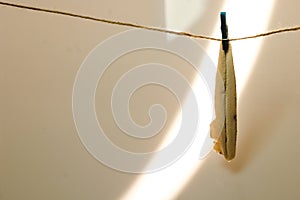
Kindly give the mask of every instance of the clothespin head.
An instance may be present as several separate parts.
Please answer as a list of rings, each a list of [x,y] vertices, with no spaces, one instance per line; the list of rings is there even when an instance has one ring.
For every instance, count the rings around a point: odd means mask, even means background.
[[[227,52],[229,47],[228,34],[228,28],[226,22],[226,12],[221,12],[220,15],[221,21],[221,25],[222,39],[222,43],[223,49],[225,52],[226,54]]]

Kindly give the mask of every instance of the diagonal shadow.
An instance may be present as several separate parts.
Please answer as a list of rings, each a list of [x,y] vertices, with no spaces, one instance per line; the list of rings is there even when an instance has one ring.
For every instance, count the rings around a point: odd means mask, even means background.
[[[125,144],[132,144],[124,148],[130,150],[136,150],[137,148],[141,148],[145,151],[156,149],[160,146],[162,140],[164,140],[165,134],[159,134],[155,141],[155,138],[146,141],[151,145],[145,146],[143,141],[134,140],[133,138],[129,138],[123,135],[118,131],[114,132],[110,131],[109,135],[110,139],[121,146]],[[215,28],[215,24],[209,22],[214,21],[218,21],[219,11],[223,3],[215,3],[206,8],[203,14],[204,17],[197,20],[197,24],[192,24],[192,31],[201,33],[202,27],[205,27],[205,30],[212,30]],[[110,99],[106,98],[103,105],[103,96],[100,94],[98,89],[96,100],[102,100],[101,108],[101,112],[98,112],[98,117],[104,119],[103,125],[108,129],[116,125],[111,123],[112,115],[109,114],[109,112],[103,111],[103,107],[110,108]],[[125,194],[138,179],[140,177],[146,175],[124,175],[127,177],[126,184],[127,186],[123,188],[118,187],[120,191],[116,195],[118,194],[120,199]],[[168,111],[168,119],[169,123],[167,125],[162,132],[168,132],[169,129],[171,129],[176,118],[180,107],[177,105],[171,103],[170,114]],[[188,78],[191,83],[194,81],[195,75],[195,71],[190,68],[185,68],[186,66],[178,66],[177,59],[174,60],[174,65],[176,69],[184,74]],[[141,122],[141,124],[147,122],[147,118],[143,119],[144,118],[140,116],[136,116],[134,119]],[[127,62],[132,66],[136,66],[140,63],[138,60],[133,62],[125,60]],[[182,90],[183,95],[186,96],[190,93],[189,88],[187,88]],[[146,160],[145,163],[141,163],[141,167],[146,166],[152,160]],[[201,55],[194,55],[199,59],[200,64],[202,59]],[[115,70],[113,68],[112,71],[106,73],[112,76]],[[202,41],[202,43],[204,46],[208,45],[208,42]],[[154,55],[151,55],[152,60],[158,58]],[[161,62],[161,56],[162,52],[160,52],[160,57],[157,61]],[[149,99],[154,99],[157,97],[148,96]],[[216,12],[216,15],[212,15],[211,12]],[[169,60],[173,58],[166,57],[165,59]],[[123,59],[123,66],[126,66]],[[161,89],[157,88],[155,89],[159,91]],[[204,33],[209,35],[212,33]],[[146,101],[146,104],[150,104],[150,103]],[[136,102],[137,106],[140,103]],[[99,110],[100,106],[96,109]],[[121,73],[119,69],[119,73]],[[112,86],[115,84],[111,84]],[[143,57],[146,58],[147,56]]]
[[[290,58],[297,58],[299,52],[295,51],[288,51],[284,52],[281,50],[296,47],[297,43],[292,45],[285,40],[285,34],[276,36],[278,40],[274,43],[275,37],[265,38],[255,64],[247,83],[243,90],[239,96],[238,105],[238,145],[236,158],[230,162],[226,162],[221,158],[214,155],[210,155],[201,167],[195,174],[193,178],[189,183],[177,197],[177,199],[192,199],[196,196],[205,199],[217,199],[222,195],[225,199],[229,197],[232,199],[241,199],[239,192],[239,186],[236,179],[236,175],[247,169],[251,165],[255,165],[255,160],[264,150],[275,133],[274,126],[290,116],[291,105],[294,100],[295,94],[291,92],[297,90],[295,85],[291,85],[296,76],[292,74],[297,71],[295,63],[289,61]],[[277,1],[273,9],[272,17],[281,10],[285,3]],[[286,90],[285,88],[295,87],[295,90]],[[232,177],[232,179],[225,178],[229,173]],[[289,35],[295,39],[292,41],[297,41],[297,37]],[[236,188],[236,192],[232,193],[232,188]],[[282,158],[278,158],[280,163]]]

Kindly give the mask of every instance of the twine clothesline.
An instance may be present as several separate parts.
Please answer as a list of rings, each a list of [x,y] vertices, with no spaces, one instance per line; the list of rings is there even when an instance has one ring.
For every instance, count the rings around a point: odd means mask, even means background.
[[[207,36],[203,35],[198,35],[186,32],[174,31],[166,29],[141,25],[135,24],[133,23],[117,21],[100,18],[68,12],[51,9],[42,8],[38,7],[27,6],[25,5],[3,2],[0,1],[0,5],[4,6],[17,8],[36,11],[39,12],[49,13],[59,15],[82,19],[110,24],[129,27],[141,29],[154,31],[189,37],[193,38],[210,40],[215,41],[222,41],[222,39]],[[227,40],[231,41],[234,41],[250,39],[255,38],[264,37],[285,32],[300,31],[300,26],[296,26],[294,27],[284,28],[271,31],[254,35],[236,38],[231,38]]]

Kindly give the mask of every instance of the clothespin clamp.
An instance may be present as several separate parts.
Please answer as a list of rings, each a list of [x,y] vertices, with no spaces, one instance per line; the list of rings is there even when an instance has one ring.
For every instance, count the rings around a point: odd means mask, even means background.
[[[221,25],[222,39],[222,43],[223,49],[225,52],[226,54],[227,52],[229,47],[228,32],[228,28],[226,22],[226,12],[221,12],[220,15],[221,21]]]

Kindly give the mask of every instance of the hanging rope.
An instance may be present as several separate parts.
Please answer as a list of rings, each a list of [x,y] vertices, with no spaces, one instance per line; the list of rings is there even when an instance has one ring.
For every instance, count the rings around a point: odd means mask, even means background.
[[[23,9],[30,10],[47,13],[66,16],[83,19],[93,21],[116,25],[129,27],[147,30],[155,31],[172,34],[176,35],[185,36],[193,38],[210,40],[217,41],[222,41],[222,39],[201,35],[198,35],[186,32],[182,32],[174,31],[156,27],[152,27],[141,25],[125,22],[116,21],[100,18],[93,17],[89,16],[76,14],[74,13],[56,10],[27,6],[23,5],[4,2],[0,2],[0,5],[9,7],[13,7]],[[298,31],[300,30],[300,26],[295,26],[297,27],[292,27],[275,30],[255,35],[237,38],[232,38],[227,40],[232,41],[234,41],[250,39],[255,38],[264,37],[276,34],[287,32]]]

